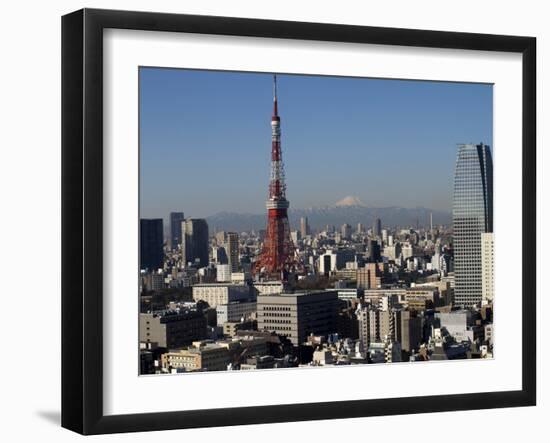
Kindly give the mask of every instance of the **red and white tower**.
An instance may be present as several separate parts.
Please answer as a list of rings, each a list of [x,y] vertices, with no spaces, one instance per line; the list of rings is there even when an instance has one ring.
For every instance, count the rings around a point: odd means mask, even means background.
[[[289,202],[286,198],[286,188],[281,146],[281,139],[280,118],[278,114],[277,89],[277,82],[275,74],[273,80],[273,113],[271,121],[272,133],[271,164],[271,172],[269,188],[269,197],[266,203],[268,213],[267,230],[261,254],[255,265],[255,270],[267,276],[285,278],[289,271],[295,270],[297,264],[294,246],[291,240],[288,217]]]

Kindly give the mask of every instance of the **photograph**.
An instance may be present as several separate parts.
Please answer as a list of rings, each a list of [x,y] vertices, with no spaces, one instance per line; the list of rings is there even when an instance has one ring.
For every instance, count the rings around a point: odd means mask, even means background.
[[[494,317],[493,146],[493,84],[190,69],[139,66],[139,269],[139,345],[139,375],[179,374],[267,369],[310,368],[391,363],[414,364],[451,360],[493,359],[495,354]]]
[[[3,4],[1,92],[2,107],[2,259],[4,297],[20,299],[2,317],[4,344],[32,348],[33,359],[22,359],[5,347],[1,389],[4,442],[74,443],[79,441],[148,443],[164,438],[205,443],[242,443],[259,437],[262,443],[300,442],[346,443],[365,435],[371,441],[423,443],[429,438],[455,443],[477,436],[489,442],[541,442],[550,413],[550,383],[540,383],[550,364],[544,346],[550,339],[544,320],[549,291],[550,237],[543,230],[550,225],[550,157],[541,141],[550,141],[550,87],[540,87],[550,76],[550,30],[544,2],[485,2],[465,0],[448,8],[439,1],[360,2],[213,0],[184,2],[31,0]]]

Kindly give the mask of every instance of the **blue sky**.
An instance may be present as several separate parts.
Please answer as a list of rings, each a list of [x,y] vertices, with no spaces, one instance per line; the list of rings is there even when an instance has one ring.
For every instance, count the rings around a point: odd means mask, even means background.
[[[287,197],[294,208],[330,205],[348,195],[358,196],[365,205],[414,207],[419,206],[440,210],[451,210],[452,184],[457,143],[484,142],[492,147],[492,86],[476,84],[291,75],[278,76],[279,113],[281,117],[282,146],[287,178]],[[140,193],[141,217],[166,217],[170,211],[183,211],[187,217],[205,217],[221,211],[263,213],[267,194],[271,140],[270,118],[272,110],[272,74],[152,68],[140,68]]]

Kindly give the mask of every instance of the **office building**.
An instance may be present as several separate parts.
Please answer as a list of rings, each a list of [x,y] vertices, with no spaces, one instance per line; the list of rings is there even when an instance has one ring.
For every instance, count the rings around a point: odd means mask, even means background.
[[[387,260],[395,261],[400,258],[402,251],[401,244],[399,243],[393,243],[393,241],[384,248],[383,253],[383,255],[389,259]]]
[[[374,221],[373,226],[373,233],[372,231],[373,237],[377,238],[381,237],[382,231],[382,223],[380,218],[376,218]]]
[[[309,235],[310,235],[310,229],[307,217],[301,217],[300,222],[300,233],[302,238],[304,238]]]
[[[182,227],[181,225],[184,220],[184,212],[170,212],[170,247],[174,250],[178,248],[182,241]]]
[[[228,259],[228,262],[230,266],[231,272],[237,272],[239,269],[239,237],[238,233],[234,232],[228,232],[227,235],[226,247],[225,247]]]
[[[216,306],[217,325],[220,326],[227,322],[239,322],[248,320],[255,316],[256,308],[256,301],[250,301],[247,300],[243,301],[236,301],[225,304],[220,304]]]
[[[295,347],[306,341],[310,334],[326,336],[337,331],[337,303],[338,299],[336,291],[326,291],[283,293],[276,295],[268,295],[258,296],[257,303],[258,330],[271,331],[288,338]]]
[[[342,225],[341,230],[341,238],[344,240],[350,240],[351,238],[351,234],[352,230],[351,225],[350,225],[346,223]]]
[[[140,219],[140,269],[145,270],[155,271],[162,267],[164,259],[163,242],[163,220],[159,218],[160,219]]]
[[[404,242],[401,246],[401,256],[403,260],[406,260],[414,255],[414,251],[413,246],[412,244],[408,242]]]
[[[385,340],[377,342],[371,342],[367,350],[368,360],[372,363],[390,363],[403,361],[401,359],[401,347],[398,342],[394,342],[388,339],[389,340]]]
[[[462,306],[472,306],[478,304],[482,301],[483,290],[482,269],[482,233],[493,232],[493,169],[491,152],[487,145],[459,144],[456,162],[454,182],[453,213],[453,235],[454,257],[455,287],[455,304]]]
[[[182,248],[183,266],[186,267],[190,264],[202,267],[207,266],[209,262],[209,234],[207,221],[203,219],[187,219],[181,223],[182,234]]]
[[[205,284],[197,284],[192,287],[194,301],[202,300],[208,303],[210,307],[215,307],[219,305],[227,304],[236,301],[248,300],[252,298],[250,287],[245,284],[219,283],[209,283]]]
[[[390,335],[393,341],[399,342],[401,345],[401,350],[410,354],[413,350],[418,350],[422,340],[422,317],[418,315],[414,311],[400,310],[396,310],[391,313]]]
[[[380,244],[375,240],[371,240],[369,241],[368,250],[368,261],[372,262],[376,262],[381,261],[381,253]]]
[[[230,362],[230,354],[228,348],[214,343],[202,342],[197,342],[187,349],[170,352],[161,355],[162,369],[167,372],[182,372],[205,371],[221,371],[226,370]]]
[[[225,245],[225,244],[227,240],[227,233],[224,231],[220,231],[215,234],[216,243],[218,246]]]
[[[391,314],[390,310],[382,310],[372,307],[364,307],[357,310],[356,314],[358,319],[359,339],[366,349],[372,342],[382,342],[386,340],[386,337],[390,336],[390,320]]]
[[[217,264],[226,264],[228,263],[228,259],[225,247],[221,246],[213,246],[212,249],[212,261]]]
[[[254,289],[257,291],[258,295],[264,295],[279,294],[285,291],[285,285],[283,281],[275,280],[277,281],[272,281],[254,282],[253,285]]]
[[[161,272],[154,272],[144,275],[145,286],[148,291],[159,291],[165,287],[165,279],[164,275],[161,270]]]
[[[334,250],[329,250],[324,254],[319,257],[319,273],[324,275],[328,275],[332,272],[345,268],[347,262],[351,262],[355,260],[356,255],[354,250],[350,249],[336,249]]]
[[[375,289],[381,286],[381,274],[378,263],[365,263],[364,267],[356,269],[357,288],[366,289]]]
[[[216,278],[217,282],[230,282],[232,274],[231,271],[229,264],[217,264],[216,267]]]
[[[158,347],[171,348],[176,348],[188,345],[194,341],[206,338],[207,326],[205,317],[201,312],[195,311],[180,312],[172,311],[157,313],[140,313],[139,322],[139,328],[140,342],[145,343],[156,343]]]
[[[438,326],[449,334],[455,341],[460,342],[464,341],[467,342],[474,342],[474,332],[470,327],[472,323],[472,319],[471,312],[466,310],[461,311],[452,311],[447,313],[443,312],[439,313],[440,312],[435,313],[435,320],[439,323]]]

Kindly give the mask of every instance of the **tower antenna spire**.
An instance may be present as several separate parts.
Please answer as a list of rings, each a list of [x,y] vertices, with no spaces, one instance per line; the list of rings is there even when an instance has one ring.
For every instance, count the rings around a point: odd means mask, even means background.
[[[277,93],[277,78],[275,73],[273,76],[273,101],[274,103],[273,116],[278,116],[278,112]]]

